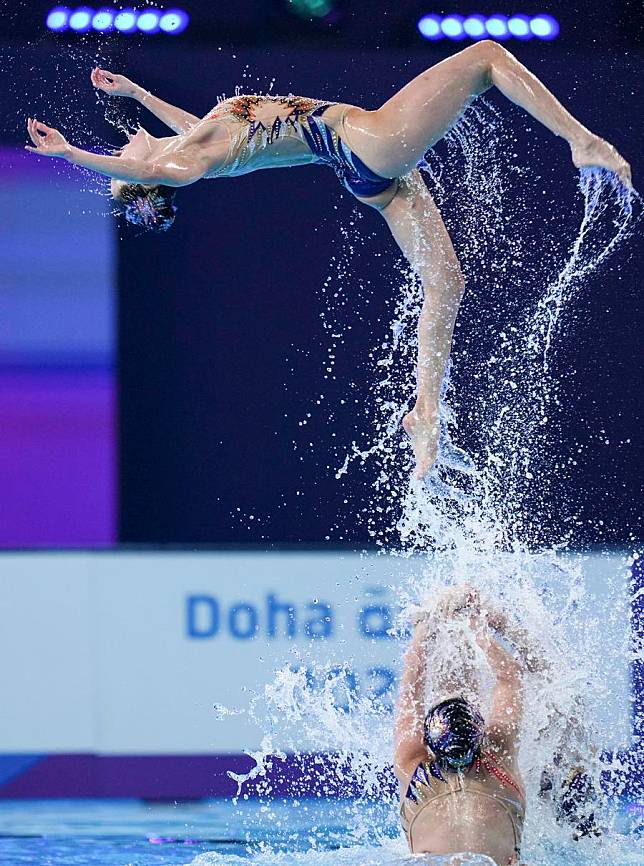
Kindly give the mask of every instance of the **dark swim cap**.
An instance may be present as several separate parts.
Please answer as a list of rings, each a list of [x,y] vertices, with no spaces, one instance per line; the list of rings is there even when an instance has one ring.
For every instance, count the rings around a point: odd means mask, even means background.
[[[463,698],[453,698],[441,702],[432,708],[426,716],[424,728],[425,742],[434,754],[439,765],[448,770],[459,770],[469,767],[479,755],[485,727],[483,718],[476,708]]]
[[[121,189],[117,197],[117,203],[127,221],[137,226],[141,226],[150,231],[160,232],[167,231],[173,224],[177,210],[174,204],[175,189],[161,185],[149,187],[139,184],[127,183]]]

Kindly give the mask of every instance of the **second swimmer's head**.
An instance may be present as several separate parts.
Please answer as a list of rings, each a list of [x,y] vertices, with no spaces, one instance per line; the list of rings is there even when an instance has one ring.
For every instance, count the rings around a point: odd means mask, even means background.
[[[134,225],[143,226],[146,230],[158,232],[167,231],[173,224],[177,209],[173,202],[177,191],[170,187],[159,185],[151,186],[133,183],[128,183],[112,180],[111,187],[113,197],[120,213],[124,215],[126,220]]]
[[[479,755],[485,729],[484,720],[476,708],[463,698],[451,698],[434,706],[426,716],[424,728],[425,742],[434,755],[440,767],[449,771],[456,771],[465,769],[471,765]]]

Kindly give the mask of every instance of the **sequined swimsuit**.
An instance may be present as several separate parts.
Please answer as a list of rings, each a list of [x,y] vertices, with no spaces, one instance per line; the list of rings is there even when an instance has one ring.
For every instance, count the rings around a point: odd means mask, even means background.
[[[518,857],[525,814],[524,795],[513,777],[491,753],[485,751],[464,774],[444,773],[438,778],[433,763],[429,760],[420,763],[413,774],[401,803],[400,812],[401,824],[407,838],[411,853],[433,853],[415,851],[413,835],[415,822],[424,811],[438,800],[448,797],[462,797],[467,795],[492,798],[504,809],[511,823],[514,835],[514,850]]]
[[[345,187],[356,195],[364,197],[376,196],[393,185],[395,179],[382,177],[371,170],[350,149],[334,129],[324,123],[323,115],[326,110],[337,103],[298,97],[240,95],[223,101],[213,108],[205,118],[226,123],[230,134],[229,150],[223,164],[205,175],[206,178],[240,175],[263,168],[287,166],[309,163],[325,164],[331,166]],[[346,113],[352,106],[347,105],[337,124],[342,130]]]

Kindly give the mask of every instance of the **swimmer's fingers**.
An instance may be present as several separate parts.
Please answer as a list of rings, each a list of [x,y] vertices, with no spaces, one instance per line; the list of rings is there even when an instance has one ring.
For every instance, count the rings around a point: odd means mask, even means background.
[[[35,119],[29,118],[27,124],[27,131],[35,147],[31,149],[28,145],[26,149],[46,155],[53,156],[62,156],[68,148],[68,143],[62,134],[58,131]]]
[[[92,70],[90,77],[92,84],[98,89],[104,89],[104,83],[101,78],[100,73],[98,67]]]
[[[114,96],[133,96],[135,85],[123,75],[112,73],[99,67],[95,67],[91,74],[91,79],[94,86],[108,94]]]
[[[113,80],[110,80],[105,72],[98,67],[95,67],[92,71],[90,76],[92,83],[95,87],[109,93],[114,88],[114,84]]]
[[[442,615],[448,618],[453,618],[466,614],[479,613],[481,600],[479,590],[467,584],[462,584],[445,590],[438,602],[439,609]]]
[[[32,141],[36,146],[38,148],[40,144],[40,137],[37,133],[34,126],[35,122],[32,118],[28,118],[27,123],[27,130],[28,134]]]
[[[27,125],[27,131],[29,136],[35,147],[26,146],[26,149],[32,152],[42,153],[43,149],[42,145],[43,141],[42,137],[37,133],[36,126],[36,121],[31,118],[28,118]]]

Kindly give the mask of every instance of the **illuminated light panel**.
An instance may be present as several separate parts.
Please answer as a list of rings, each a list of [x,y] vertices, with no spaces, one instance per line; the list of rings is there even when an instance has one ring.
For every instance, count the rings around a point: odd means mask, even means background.
[[[560,30],[558,22],[551,16],[546,14],[533,17],[530,21],[530,28],[532,33],[540,39],[549,40],[556,38]]]
[[[165,10],[128,8],[119,10],[105,7],[95,8],[84,6],[73,8],[62,6],[55,6],[48,12],[46,19],[46,27],[53,32],[64,32],[69,30],[81,33],[92,31],[105,34],[109,33],[130,34],[137,32],[148,34],[162,33],[174,35],[183,32],[188,26],[190,19],[188,13],[181,9],[175,8]]]
[[[418,29],[424,37],[430,40],[440,39],[444,37],[441,28],[441,18],[436,15],[425,15],[418,23]]]
[[[486,30],[489,36],[495,39],[500,40],[507,39],[510,35],[508,28],[508,21],[506,16],[496,14],[489,17],[486,22]]]
[[[70,11],[67,7],[56,7],[49,12],[46,20],[46,24],[49,29],[53,31],[59,31],[66,30],[68,26]]]
[[[328,0],[288,0],[288,5],[294,13],[303,18],[316,18],[323,19],[330,15],[334,10],[333,3]]]
[[[145,33],[153,33],[159,30],[160,13],[156,10],[149,10],[151,11],[146,11],[138,15],[137,24],[138,29]]]
[[[471,15],[466,18],[463,23],[463,32],[472,39],[480,39],[484,38],[488,35],[487,33],[485,24],[486,20],[483,15]]]
[[[71,29],[78,32],[86,32],[91,29],[93,10],[86,7],[80,7],[71,13],[68,22]]]
[[[528,16],[524,15],[514,15],[508,19],[507,25],[508,30],[512,37],[519,39],[530,39],[532,35],[530,27],[530,20]]]
[[[123,33],[133,33],[136,29],[137,18],[135,10],[131,9],[119,11],[115,16],[114,23],[115,29]]]
[[[183,10],[177,9],[171,9],[163,13],[159,21],[159,25],[161,30],[167,33],[180,33],[187,28],[189,21],[189,16]]]
[[[442,19],[440,26],[441,31],[448,39],[455,40],[460,40],[467,37],[463,27],[463,20],[462,16],[454,15],[448,15]]]
[[[529,40],[529,39],[548,40],[556,39],[560,32],[560,26],[556,19],[547,13],[533,16],[518,13],[510,16],[496,14],[487,16],[476,13],[465,17],[452,14],[444,16],[433,14],[424,15],[418,22],[417,27],[422,36],[431,41],[443,39],[460,40],[467,38],[474,40],[489,38],[500,41],[508,39]]]
[[[93,15],[91,23],[92,29],[93,29],[99,32],[105,32],[111,29],[113,25],[114,15],[114,11],[107,9],[101,9]]]

